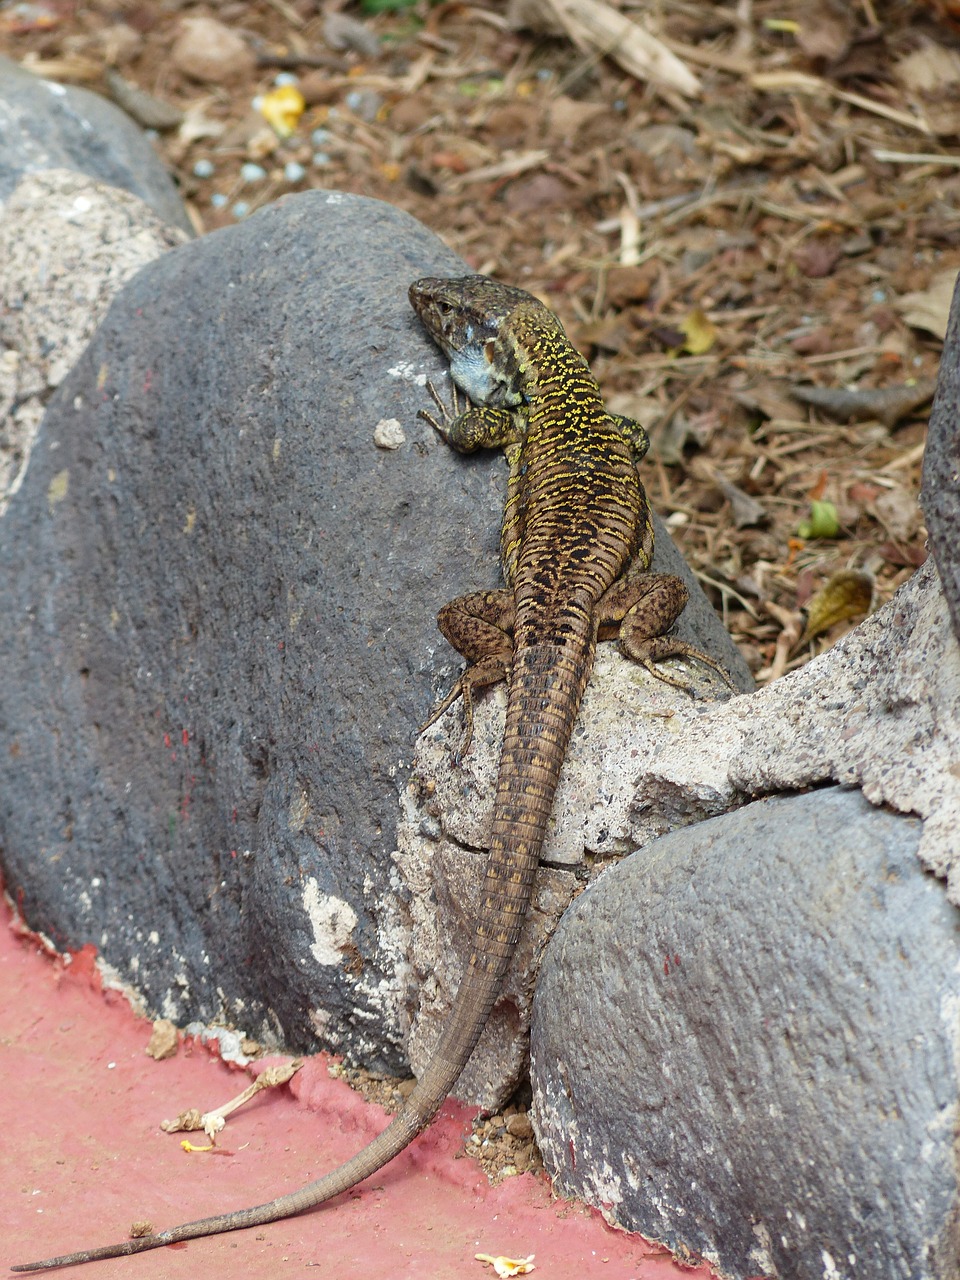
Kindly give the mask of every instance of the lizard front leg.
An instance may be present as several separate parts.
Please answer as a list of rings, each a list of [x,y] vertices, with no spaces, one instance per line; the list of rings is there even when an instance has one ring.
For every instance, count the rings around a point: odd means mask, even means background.
[[[637,420],[618,414],[612,413],[608,410],[607,415],[616,428],[628,441],[633,452],[634,462],[638,462],[645,457],[649,449],[650,443],[649,436],[645,428]]]
[[[521,442],[525,432],[525,422],[521,410],[469,404],[461,408],[457,385],[453,384],[450,407],[443,401],[432,382],[427,382],[427,388],[439,411],[439,418],[425,410],[419,410],[418,416],[433,426],[445,441],[459,452],[468,453],[481,448],[507,447]]]

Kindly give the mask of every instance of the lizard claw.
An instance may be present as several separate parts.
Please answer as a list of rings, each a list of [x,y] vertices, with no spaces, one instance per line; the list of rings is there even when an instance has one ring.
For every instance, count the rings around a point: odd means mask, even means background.
[[[469,682],[461,676],[451,690],[432,711],[427,719],[420,727],[419,733],[424,732],[434,724],[458,698],[462,698],[464,705],[464,732],[459,746],[453,756],[453,762],[458,767],[469,752],[473,735],[473,708]]]
[[[452,383],[451,404],[447,405],[438,392],[432,381],[427,380],[426,387],[440,414],[439,420],[432,412],[423,409],[419,410],[417,416],[434,428],[445,442],[450,443],[452,425],[462,412],[456,383]]]

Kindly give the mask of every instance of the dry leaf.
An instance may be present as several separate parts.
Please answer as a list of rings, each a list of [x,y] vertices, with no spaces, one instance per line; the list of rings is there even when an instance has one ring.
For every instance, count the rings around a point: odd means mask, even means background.
[[[883,525],[892,538],[901,542],[908,542],[915,536],[922,522],[922,514],[915,494],[899,486],[892,489],[883,491],[874,501],[873,508],[877,518]]]
[[[798,269],[808,278],[824,278],[831,275],[842,254],[841,246],[837,240],[816,237],[799,246],[794,255],[794,260]]]
[[[828,630],[838,622],[863,616],[869,611],[873,594],[873,577],[862,571],[845,570],[835,573],[819,591],[810,600],[807,611],[807,622],[800,642],[806,642]]]
[[[599,103],[582,102],[562,94],[555,98],[548,108],[549,128],[550,135],[559,142],[574,138],[579,129],[605,111],[605,107]]]
[[[664,404],[654,396],[621,391],[612,393],[605,401],[606,408],[611,412],[633,420],[649,432],[662,417],[664,412]]]
[[[797,411],[784,384],[770,381],[739,390],[734,391],[733,399],[752,415],[759,415],[766,420],[787,420],[796,418]]]
[[[850,49],[853,25],[852,17],[849,8],[842,16],[830,6],[822,5],[806,6],[803,21],[798,25],[797,38],[798,44],[808,58],[822,60],[829,63],[837,63]]]
[[[178,127],[184,121],[184,112],[179,108],[143,90],[123,77],[114,68],[107,68],[104,74],[105,85],[113,101],[142,127],[161,131]]]
[[[380,42],[378,36],[366,24],[344,14],[334,11],[328,11],[323,21],[322,30],[324,41],[332,48],[339,51],[351,49],[364,58],[374,59],[380,55]]]
[[[894,73],[908,89],[914,92],[936,92],[960,81],[960,55],[957,51],[925,40],[921,46],[894,64]]]
[[[686,339],[682,348],[692,355],[701,355],[710,350],[717,338],[717,330],[700,307],[696,307],[684,318],[679,327]]]
[[[730,504],[735,527],[739,529],[763,523],[767,518],[766,509],[760,502],[718,473],[714,477],[716,483]]]
[[[956,267],[938,272],[926,290],[904,294],[894,304],[908,325],[930,332],[943,340],[946,334],[951,303],[958,274]]]

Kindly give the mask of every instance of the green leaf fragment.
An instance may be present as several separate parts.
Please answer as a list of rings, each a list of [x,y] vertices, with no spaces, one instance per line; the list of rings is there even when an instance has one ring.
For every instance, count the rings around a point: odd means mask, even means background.
[[[801,523],[798,529],[799,536],[805,540],[809,540],[817,538],[836,538],[840,531],[840,524],[836,507],[832,502],[812,500],[810,507],[810,515],[809,519]]]

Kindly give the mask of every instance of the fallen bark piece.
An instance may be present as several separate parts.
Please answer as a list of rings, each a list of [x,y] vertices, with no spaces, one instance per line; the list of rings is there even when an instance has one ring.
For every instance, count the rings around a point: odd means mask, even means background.
[[[840,422],[878,420],[890,429],[900,420],[931,399],[936,386],[936,379],[918,379],[915,383],[879,388],[850,389],[839,387],[823,387],[800,385],[790,388],[793,398],[818,409]]]

